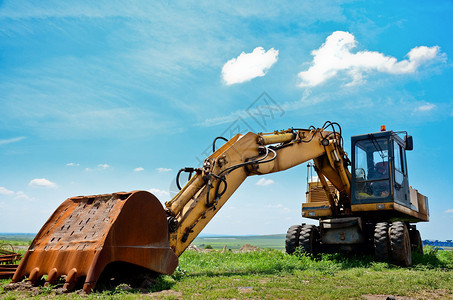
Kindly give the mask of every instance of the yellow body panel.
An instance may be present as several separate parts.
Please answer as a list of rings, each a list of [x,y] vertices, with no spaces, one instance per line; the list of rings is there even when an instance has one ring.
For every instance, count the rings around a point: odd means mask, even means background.
[[[303,217],[312,218],[316,218],[320,217],[331,216],[332,212],[331,207],[328,201],[316,201],[318,202],[304,203],[302,205],[302,215]]]
[[[390,211],[394,210],[395,211],[422,221],[429,221],[429,214],[422,212],[418,212],[414,210],[402,205],[395,202],[389,202],[387,203],[381,203],[363,204],[351,205],[352,212],[362,212],[385,211]]]

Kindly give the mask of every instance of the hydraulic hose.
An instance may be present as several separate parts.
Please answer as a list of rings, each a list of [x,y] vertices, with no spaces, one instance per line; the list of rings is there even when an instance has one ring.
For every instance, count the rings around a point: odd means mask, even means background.
[[[214,152],[216,151],[215,146],[217,140],[220,139],[224,140],[224,141],[228,142],[228,139],[225,138],[221,136],[220,136],[218,137],[217,137],[214,139],[212,147],[213,147],[213,152]]]

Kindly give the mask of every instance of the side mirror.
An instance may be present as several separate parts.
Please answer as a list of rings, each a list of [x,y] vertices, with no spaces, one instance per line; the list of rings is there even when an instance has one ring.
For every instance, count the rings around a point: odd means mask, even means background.
[[[413,139],[411,135],[406,135],[405,138],[405,150],[409,150],[407,151],[413,150]]]

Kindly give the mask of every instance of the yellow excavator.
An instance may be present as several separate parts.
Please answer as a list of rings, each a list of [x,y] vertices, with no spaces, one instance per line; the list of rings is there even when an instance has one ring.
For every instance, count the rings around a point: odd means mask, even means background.
[[[178,258],[248,176],[261,175],[282,171],[311,160],[318,179],[309,181],[307,202],[302,205],[302,217],[319,220],[319,226],[303,224],[290,227],[286,239],[286,252],[293,253],[298,246],[309,253],[362,249],[373,251],[379,259],[388,260],[400,265],[407,266],[411,264],[411,250],[422,251],[420,234],[412,223],[428,220],[427,198],[410,187],[408,183],[405,151],[413,148],[412,137],[405,132],[382,131],[352,137],[352,163],[344,150],[341,128],[338,123],[328,121],[320,128],[310,127],[306,129],[293,128],[269,133],[254,133],[238,134],[229,140],[218,136],[213,143],[213,153],[206,158],[201,168],[183,168],[177,174],[177,184],[180,190],[164,207],[154,195],[145,191],[122,192],[100,195],[72,197],[62,203],[43,226],[33,241],[14,275],[12,282],[19,282],[27,278],[32,284],[53,284],[62,278],[66,281],[63,288],[70,291],[79,286],[86,292],[92,291],[101,275],[115,267],[120,270],[129,266],[137,266],[162,274],[172,274],[178,265]],[[180,174],[189,172],[189,180],[182,188],[179,183]],[[221,138],[227,142],[216,150],[215,143]]]

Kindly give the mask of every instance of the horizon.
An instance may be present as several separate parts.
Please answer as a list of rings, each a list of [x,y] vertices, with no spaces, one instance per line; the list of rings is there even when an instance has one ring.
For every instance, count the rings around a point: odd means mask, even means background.
[[[267,234],[237,235],[229,235],[217,234],[201,233],[195,238],[238,238],[245,237],[243,238],[250,237],[257,237],[276,236],[286,236],[286,233]],[[32,235],[34,236],[38,233],[14,233],[0,232],[0,236],[3,235]],[[453,241],[449,239],[445,240],[435,240],[427,238],[423,238],[422,240],[424,241],[437,242],[450,242]]]

